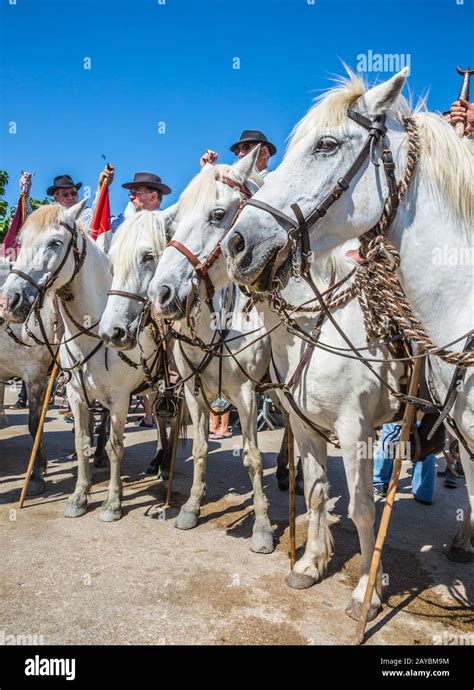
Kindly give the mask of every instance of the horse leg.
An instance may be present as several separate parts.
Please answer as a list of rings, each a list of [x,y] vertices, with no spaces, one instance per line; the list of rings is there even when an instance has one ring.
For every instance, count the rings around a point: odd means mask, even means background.
[[[280,491],[287,491],[289,487],[288,453],[288,439],[289,417],[288,413],[282,410],[282,413],[284,421],[284,433],[280,449],[277,458],[277,469],[276,474],[278,485]],[[304,483],[302,462],[300,457],[298,457],[297,470],[297,474],[295,480],[295,495],[304,495]]]
[[[8,426],[8,420],[4,410],[4,398],[5,384],[2,382],[0,382],[0,429]]]
[[[464,512],[463,519],[457,533],[453,540],[447,556],[449,560],[459,563],[469,563],[473,560],[474,554],[474,464],[460,443],[460,453],[462,465],[465,475],[466,483],[468,494],[468,506]]]
[[[101,507],[100,512],[99,519],[104,522],[112,522],[120,519],[122,515],[121,507],[122,487],[121,473],[120,472],[124,448],[123,439],[125,426],[129,404],[129,397],[128,397],[113,402],[110,407],[110,432],[109,439],[106,446],[106,450],[110,463],[110,478],[108,488],[107,496]]]
[[[157,435],[157,442],[155,455],[151,461],[149,466],[146,470],[146,474],[153,475],[157,475],[159,471],[160,466],[162,462],[164,445],[163,439],[166,439],[166,420],[159,416],[156,417]]]
[[[322,576],[332,555],[332,538],[330,530],[331,519],[327,511],[327,499],[328,487],[326,473],[327,449],[325,440],[317,436],[309,429],[295,416],[291,414],[291,424],[303,462],[305,499],[307,507],[308,535],[304,554],[295,564],[293,569],[287,576],[285,580],[288,586],[298,589],[308,588],[316,583]]]
[[[194,463],[194,467],[193,482],[190,495],[187,501],[181,508],[180,512],[175,521],[175,526],[179,529],[190,529],[197,526],[201,502],[205,492],[205,475],[207,462],[208,448],[209,416],[207,409],[201,404],[197,400],[185,384],[185,391],[186,401],[192,421],[194,432],[193,447],[192,451]]]
[[[35,380],[24,379],[27,391],[29,406],[28,428],[34,443],[39,424],[43,404],[47,387],[47,379],[41,375]],[[47,457],[45,453],[42,435],[41,437],[33,470],[30,477],[27,492],[27,496],[35,496],[44,493],[46,486],[44,478],[47,466]]]
[[[166,432],[166,425],[164,431],[164,443],[162,460],[160,465],[161,471],[161,476],[163,480],[168,481],[170,474],[170,470],[172,451],[172,446],[169,440],[175,437],[176,424],[179,424],[178,414],[170,419],[170,425],[169,438]]]
[[[242,430],[243,442],[243,462],[249,473],[253,488],[253,497],[255,520],[250,548],[254,553],[271,553],[274,549],[273,530],[268,515],[268,503],[262,487],[262,464],[261,455],[257,445],[257,408],[255,392],[250,382],[242,387],[240,391],[238,410]]]
[[[106,445],[108,437],[108,430],[110,418],[110,412],[107,408],[103,408],[101,412],[101,418],[100,422],[96,448],[94,456],[94,468],[102,468],[107,466],[107,461],[108,459],[106,451]]]
[[[367,442],[369,435],[366,429],[359,429],[359,434],[348,437],[347,433],[338,434],[341,445],[341,449],[350,498],[348,512],[357,529],[361,552],[359,581],[352,594],[351,601],[345,611],[352,619],[359,620],[365,595],[375,543],[374,529],[375,513],[375,506],[373,488],[373,457],[361,449],[370,447]],[[382,580],[382,563],[380,563],[374,590],[368,613],[368,621],[374,620],[381,609],[381,598],[383,589]]]
[[[84,515],[87,511],[87,500],[91,485],[91,472],[90,461],[93,455],[94,451],[91,433],[91,419],[90,412],[85,401],[78,398],[76,393],[71,390],[68,383],[68,399],[74,419],[75,439],[75,447],[77,455],[78,471],[76,485],[74,493],[70,496],[66,504],[64,512],[65,517],[75,518]]]
[[[277,466],[276,475],[278,486],[280,491],[288,491],[289,485],[288,456],[288,437],[289,417],[286,411],[282,411],[284,422],[284,433],[280,449],[277,458]]]

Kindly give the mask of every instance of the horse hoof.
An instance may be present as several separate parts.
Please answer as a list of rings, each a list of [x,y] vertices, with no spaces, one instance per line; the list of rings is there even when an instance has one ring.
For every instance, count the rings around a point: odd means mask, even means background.
[[[363,604],[356,600],[352,599],[350,603],[345,610],[345,612],[348,616],[354,620],[359,621],[362,609]],[[381,605],[372,603],[369,608],[368,614],[367,621],[371,621],[374,620],[382,609]]]
[[[107,467],[108,459],[107,455],[101,455],[99,456],[94,456],[94,463],[93,461],[94,468],[105,468]]]
[[[294,571],[292,571],[286,576],[285,581],[288,586],[295,589],[305,589],[309,588],[318,582],[318,578],[303,574],[298,573]]]
[[[455,546],[451,546],[447,554],[448,559],[453,562],[465,564],[470,563],[473,559],[473,553],[460,548]]]
[[[300,496],[304,496],[304,484],[299,482],[296,482],[295,487],[295,494]]]
[[[253,533],[250,545],[250,550],[255,553],[269,554],[273,552],[275,547],[274,542],[273,535],[273,531],[260,531]]]
[[[67,502],[65,508],[64,512],[64,516],[68,518],[75,518],[83,516],[87,511],[87,503],[79,504],[71,502]]]
[[[186,530],[191,529],[196,527],[198,523],[198,516],[195,512],[181,510],[176,519],[175,523],[175,527],[182,530]]]
[[[46,489],[46,484],[45,480],[41,477],[34,479],[30,479],[27,490],[26,495],[32,497],[40,495],[44,493]]]
[[[112,522],[120,520],[122,516],[122,513],[120,507],[115,509],[111,508],[102,508],[99,515],[99,520],[102,522]]]

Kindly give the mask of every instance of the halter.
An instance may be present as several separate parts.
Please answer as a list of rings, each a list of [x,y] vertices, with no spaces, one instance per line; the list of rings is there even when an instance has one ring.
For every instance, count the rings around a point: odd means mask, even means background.
[[[39,285],[32,277],[20,270],[13,267],[11,273],[17,274],[37,289],[38,293],[35,302],[38,300],[39,308],[43,305],[45,294],[53,285],[57,279],[67,260],[72,250],[74,258],[74,267],[72,275],[68,282],[60,288],[64,295],[82,267],[86,257],[87,251],[87,246],[84,234],[82,230],[80,230],[83,240],[81,253],[79,252],[77,240],[77,227],[75,223],[72,227],[64,221],[59,221],[60,225],[67,229],[70,234],[70,239],[65,253],[59,265],[48,280],[43,285]]]
[[[270,284],[272,284],[278,271],[288,258],[290,254],[290,250],[295,248],[299,241],[301,245],[301,275],[309,272],[309,254],[310,250],[309,229],[318,221],[325,216],[330,207],[334,204],[349,187],[351,182],[368,157],[375,166],[379,166],[374,157],[376,146],[380,141],[384,142],[387,131],[385,123],[385,114],[379,115],[372,120],[357,112],[348,110],[348,117],[369,131],[362,149],[345,175],[338,179],[334,187],[318,205],[305,217],[297,202],[290,206],[296,218],[291,217],[282,211],[267,203],[255,198],[248,199],[245,205],[253,206],[266,212],[290,225],[287,243],[277,252],[273,265]],[[399,201],[392,151],[388,148],[383,148],[381,156],[388,188],[388,199],[391,203],[391,215],[389,222],[393,220],[397,210]]]
[[[238,189],[241,194],[240,202],[229,226],[223,236],[205,260],[201,260],[182,243],[173,239],[169,241],[168,246],[174,247],[187,258],[189,262],[193,265],[198,281],[204,280],[206,288],[208,302],[212,301],[215,293],[215,288],[209,276],[209,270],[220,256],[222,252],[221,243],[233,227],[245,204],[249,202],[252,194],[246,185],[238,182],[228,177],[224,177],[217,180],[234,189]]]

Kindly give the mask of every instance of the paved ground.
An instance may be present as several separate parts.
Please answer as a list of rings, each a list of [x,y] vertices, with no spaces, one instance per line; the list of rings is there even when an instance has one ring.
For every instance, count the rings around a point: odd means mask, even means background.
[[[174,519],[189,490],[192,476],[191,441],[179,447],[173,506],[164,516],[159,507],[165,497],[165,485],[144,475],[154,448],[154,431],[138,429],[132,414],[126,429],[126,452],[123,464],[124,488],[124,517],[117,523],[105,524],[98,521],[98,509],[105,492],[107,471],[96,472],[88,514],[74,521],[62,517],[66,497],[73,491],[76,468],[66,457],[73,451],[73,434],[54,408],[49,411],[45,427],[45,441],[51,461],[46,495],[27,502],[25,510],[14,512],[31,445],[25,426],[26,411],[8,411],[10,427],[0,430],[0,512],[3,552],[0,568],[2,604],[0,634],[37,635],[44,643],[85,644],[353,644],[356,624],[344,614],[357,573],[358,543],[355,528],[347,516],[347,494],[341,458],[333,457],[329,464],[331,508],[338,521],[334,527],[335,551],[326,579],[307,591],[290,590],[283,581],[288,571],[287,495],[278,491],[273,467],[282,431],[259,433],[260,445],[263,452],[265,483],[277,545],[273,555],[255,555],[248,549],[252,520],[250,482],[239,457],[232,454],[233,443],[240,446],[240,435],[222,444],[213,441],[208,465],[208,493],[198,528],[185,532],[173,528]],[[409,478],[405,471],[384,555],[384,571],[389,575],[388,596],[382,614],[369,627],[368,644],[429,644],[443,640],[474,640],[472,605],[474,598],[473,564],[460,566],[446,560],[444,552],[456,527],[456,511],[466,503],[465,487],[449,491],[438,478],[434,506],[422,506],[411,499]],[[304,543],[304,501],[298,496],[298,547]],[[9,392],[6,403],[15,401]]]

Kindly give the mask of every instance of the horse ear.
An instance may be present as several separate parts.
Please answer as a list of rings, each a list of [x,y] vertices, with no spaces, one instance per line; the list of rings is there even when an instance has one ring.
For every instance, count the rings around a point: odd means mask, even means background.
[[[366,92],[360,99],[370,115],[378,115],[383,113],[396,101],[402,90],[408,75],[408,68],[404,67],[403,69],[388,80],[374,87]]]
[[[255,169],[256,162],[261,149],[261,145],[259,144],[236,163],[232,166],[243,176],[243,180],[245,181],[250,178]]]
[[[66,220],[71,227],[77,220],[87,203],[88,199],[87,197],[82,200],[65,211]]]

